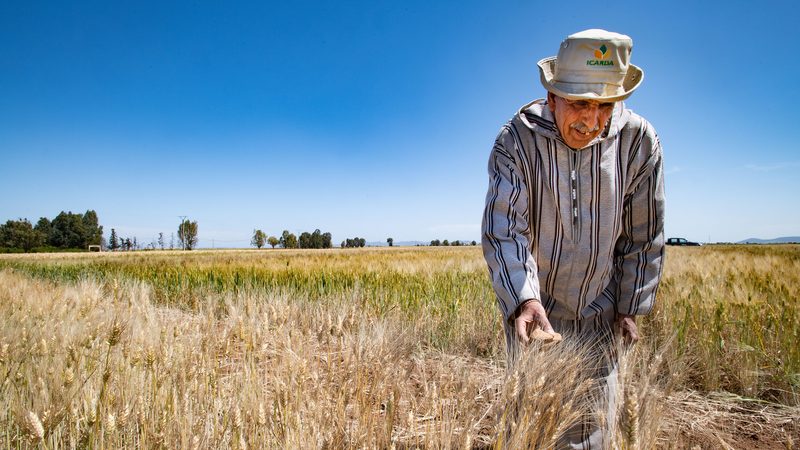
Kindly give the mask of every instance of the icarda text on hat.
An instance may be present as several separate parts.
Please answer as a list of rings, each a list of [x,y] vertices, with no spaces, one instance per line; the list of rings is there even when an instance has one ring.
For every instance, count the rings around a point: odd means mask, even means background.
[[[606,45],[602,45],[596,49],[592,49],[594,53],[595,59],[591,59],[587,60],[586,64],[596,66],[614,66],[613,60],[607,59],[608,55],[608,50]]]

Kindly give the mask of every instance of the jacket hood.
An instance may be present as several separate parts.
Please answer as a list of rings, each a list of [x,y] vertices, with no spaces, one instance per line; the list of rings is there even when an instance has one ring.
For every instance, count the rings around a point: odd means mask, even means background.
[[[564,142],[556,125],[555,118],[550,109],[545,99],[537,99],[521,107],[515,117],[526,126],[538,134],[553,138]],[[615,106],[608,124],[605,130],[593,140],[584,148],[589,147],[607,139],[613,139],[627,123],[630,116],[630,111],[625,107],[623,102],[617,102]]]

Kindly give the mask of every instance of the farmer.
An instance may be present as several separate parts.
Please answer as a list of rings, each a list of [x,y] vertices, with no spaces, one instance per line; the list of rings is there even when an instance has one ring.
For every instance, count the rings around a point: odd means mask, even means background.
[[[629,62],[633,43],[628,36],[592,28],[569,36],[562,42],[557,55],[538,62],[542,86],[548,91],[547,97],[524,105],[499,132],[488,162],[489,182],[482,228],[482,246],[505,327],[509,367],[515,362],[521,349],[536,335],[562,333],[610,348],[615,333],[631,344],[639,339],[635,316],[650,312],[662,272],[664,199],[661,146],[653,126],[621,103],[642,83],[643,71]],[[564,446],[578,448],[603,448],[603,431],[582,423],[577,437],[572,436]],[[612,361],[603,375],[612,407],[617,364]]]

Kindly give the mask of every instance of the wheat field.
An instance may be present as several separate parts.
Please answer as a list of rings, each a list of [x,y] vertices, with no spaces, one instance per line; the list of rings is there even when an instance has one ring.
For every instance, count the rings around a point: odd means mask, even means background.
[[[254,250],[26,255],[0,255],[0,443],[8,448],[550,448],[559,433],[585,415],[603,421],[592,400],[598,386],[584,375],[587,349],[574,341],[531,349],[514,371],[506,371],[500,320],[480,250],[474,247],[307,250]],[[654,312],[639,322],[643,341],[621,355],[617,420],[606,424],[614,448],[795,448],[800,441],[800,246],[712,246],[668,249],[664,277]]]

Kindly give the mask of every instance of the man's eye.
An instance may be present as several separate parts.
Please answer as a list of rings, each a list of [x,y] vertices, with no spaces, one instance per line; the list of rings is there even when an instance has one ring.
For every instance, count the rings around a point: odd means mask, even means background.
[[[589,103],[586,101],[575,101],[574,104],[575,107],[580,108],[585,108],[589,107]]]

